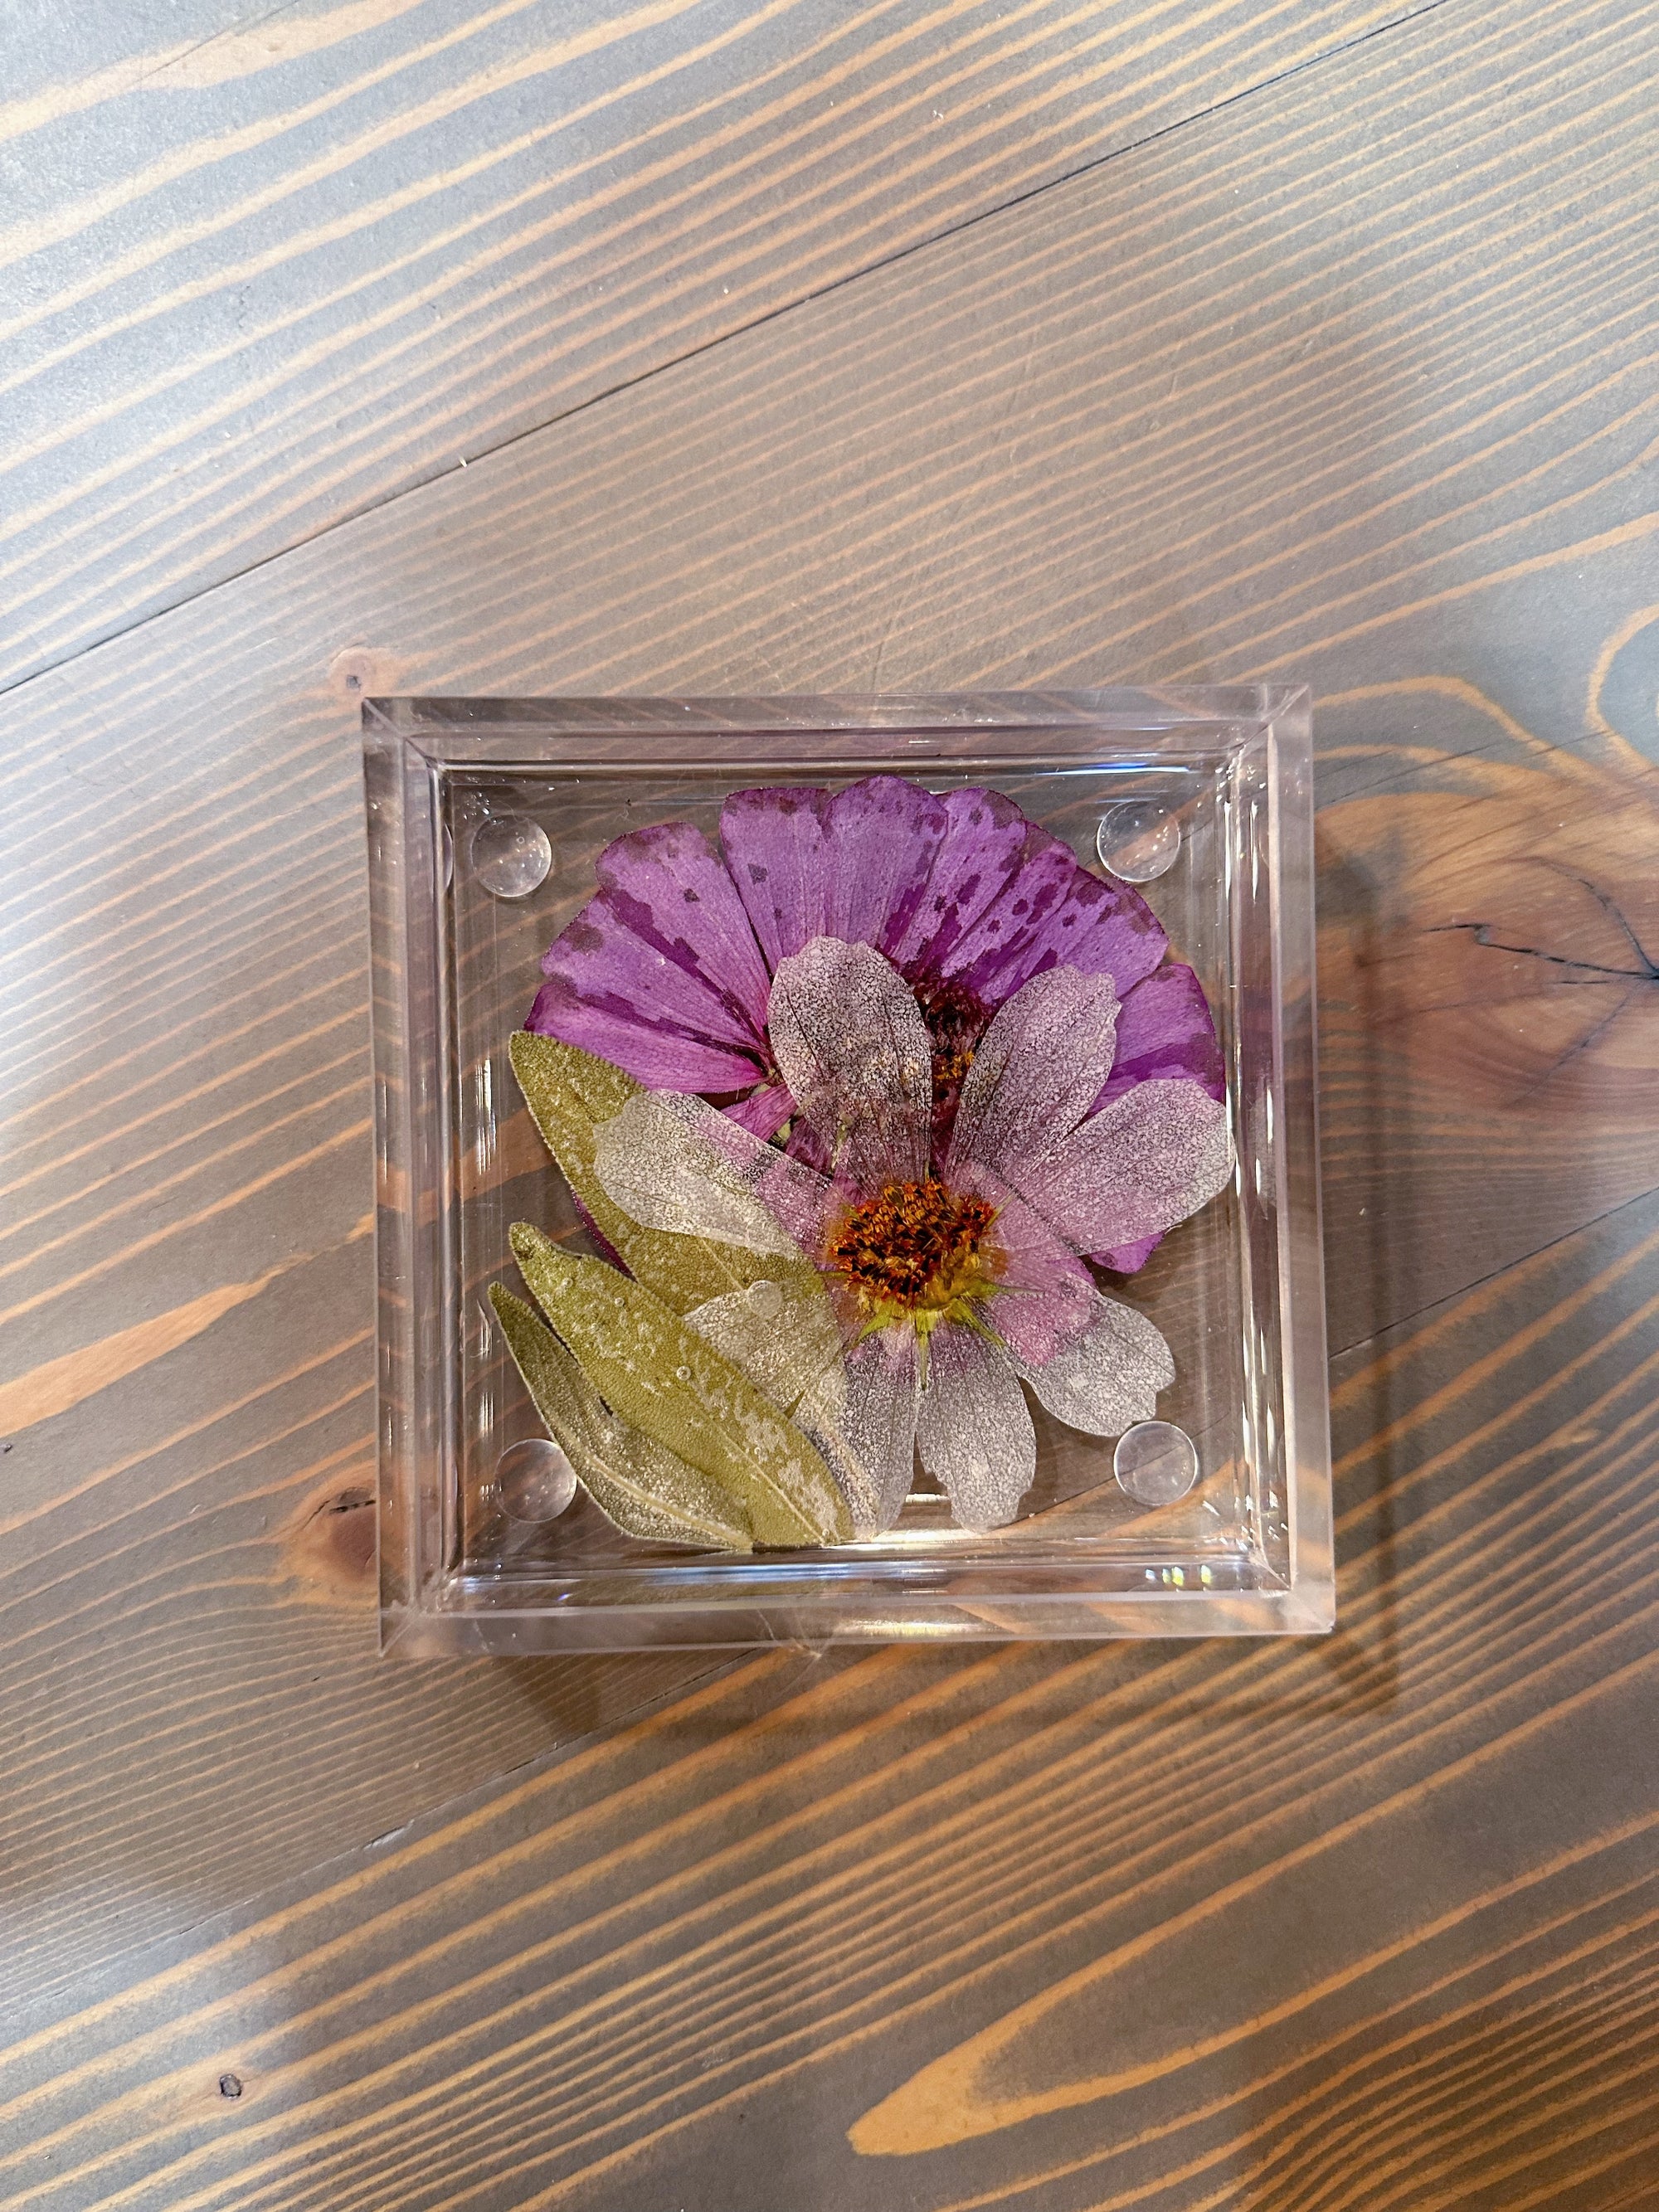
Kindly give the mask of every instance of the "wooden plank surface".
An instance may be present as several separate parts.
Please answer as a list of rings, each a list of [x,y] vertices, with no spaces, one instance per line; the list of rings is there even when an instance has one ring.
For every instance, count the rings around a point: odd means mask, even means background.
[[[1336,1365],[1342,1627],[1324,1643],[884,1653],[850,1665],[782,1653],[604,1745],[126,1962],[20,2037],[7,2084],[21,2148],[0,2169],[19,2204],[318,2208],[539,2203],[740,2212],[845,2205],[1598,2205],[1659,2166],[1655,1768],[1631,1751],[1651,1738],[1656,1200],[1649,1199]]]
[[[0,2190],[9,2205],[791,2207],[1471,2207],[1596,2212],[1659,2201],[1654,1983],[1652,1419],[1659,1157],[1654,580],[1651,6],[1451,1],[706,352],[20,686],[5,703],[5,1205],[0,1256],[3,1967],[20,2023],[0,2076]],[[1343,1586],[1331,1644],[769,1657],[690,1680],[678,1661],[382,1668],[373,1658],[362,1504],[369,1462],[366,993],[354,702],[365,691],[845,690],[1293,672],[1320,694],[1322,1071]]]
[[[56,10],[32,40],[21,10],[0,94],[0,684],[30,672],[689,352],[1413,11],[1413,0],[1147,0],[1091,8],[1072,0],[869,0],[824,7],[812,0],[339,0],[331,8],[191,0],[168,9]]]

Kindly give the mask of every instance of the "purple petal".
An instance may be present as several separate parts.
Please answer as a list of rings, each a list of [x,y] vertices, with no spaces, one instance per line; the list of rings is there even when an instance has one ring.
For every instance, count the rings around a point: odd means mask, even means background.
[[[1164,963],[1138,983],[1123,999],[1117,1025],[1116,1052],[1109,1077],[1095,1104],[1097,1109],[1137,1083],[1158,1078],[1195,1080],[1215,1100],[1224,1097],[1224,1072],[1213,1018],[1196,974],[1185,963]]]
[[[836,793],[824,811],[825,917],[823,933],[852,942],[869,943],[885,953],[902,939],[922,902],[934,858],[945,837],[949,817],[944,802],[915,783],[890,775],[867,778]]]
[[[1008,997],[1025,976],[1020,974],[1001,991],[992,989],[999,970],[1066,895],[1078,866],[1068,848],[1027,823],[1023,846],[1015,868],[975,921],[964,929],[941,963],[942,970],[984,998]]]
[[[804,1116],[797,1115],[785,1146],[787,1155],[826,1176],[831,1174],[834,1164],[827,1149]]]
[[[637,945],[624,962],[611,948],[579,963],[586,996],[563,969],[543,984],[525,1024],[527,1030],[556,1038],[606,1059],[649,1086],[731,1091],[753,1085],[763,1074],[759,1055],[714,1042],[660,1012],[647,1015],[636,1010],[634,994],[645,997],[651,987],[639,979],[650,948]],[[625,963],[629,987],[625,994],[606,988],[602,979]]]
[[[872,944],[884,951],[905,934],[921,902],[935,854],[946,832],[945,803],[908,780],[884,775],[866,778],[832,795],[820,787],[770,787],[732,794],[722,813],[721,840],[728,866],[767,959],[773,967],[820,934]]]
[[[602,855],[597,871],[602,888],[554,942],[541,963],[546,979],[526,1026],[607,1057],[648,1085],[718,1091],[748,1089],[763,1074],[767,1058],[763,1033],[768,978],[758,947],[729,878],[697,830],[687,823],[669,823],[618,840]]]
[[[730,1012],[733,1035],[758,1039],[764,1023],[769,975],[744,907],[726,867],[699,830],[690,823],[670,822],[619,838],[603,852],[595,868],[602,902],[639,938],[716,995]]]
[[[842,1431],[855,1455],[877,1503],[873,1534],[890,1527],[897,1519],[908,1492],[914,1469],[918,1385],[917,1354],[914,1329],[908,1324],[873,1333],[855,1347],[846,1360],[847,1400],[841,1420]]]
[[[1091,1435],[1115,1436],[1139,1421],[1154,1418],[1158,1392],[1173,1384],[1176,1370],[1166,1343],[1153,1322],[1135,1310],[1096,1295],[1091,1323],[1073,1343],[1046,1364],[1014,1363],[1046,1409],[1070,1426]]]
[[[1012,1179],[1022,1194],[1077,1251],[1092,1251],[1128,1244],[1165,1231],[1198,1209],[1222,1188],[1231,1173],[1231,1150],[1225,1109],[1194,1082],[1153,1080],[1128,1090],[1066,1138],[1021,1161]]]
[[[965,1327],[945,1322],[934,1329],[928,1343],[928,1378],[917,1410],[916,1438],[924,1465],[943,1486],[951,1500],[953,1518],[963,1528],[983,1531],[1010,1522],[1036,1474],[1036,1432],[1018,1380],[1002,1352]]]
[[[987,1197],[999,1211],[988,1240],[1000,1256],[997,1291],[984,1309],[989,1327],[1021,1358],[1037,1364],[1052,1358],[1091,1324],[1097,1293],[1086,1268],[1042,1216],[990,1171],[971,1164],[951,1173],[951,1188]]]
[[[1112,978],[1121,996],[1158,965],[1167,946],[1165,935],[1146,902],[1126,884],[1106,881],[1079,866],[1067,846],[1046,836],[1021,867],[1005,895],[964,937],[947,963],[949,971],[989,1005],[1006,1000],[1030,977],[1061,963]]]
[[[1112,978],[1121,997],[1159,964],[1167,949],[1167,936],[1146,901],[1128,884],[1100,878],[1079,866],[1066,896],[1010,963],[1027,974],[1040,972],[1058,960]]]
[[[823,937],[781,963],[772,987],[769,1032],[777,1069],[836,1164],[836,1179],[860,1194],[877,1190],[891,1182],[922,1179],[928,1170],[932,1119],[932,1042],[913,994],[894,968],[872,946]]]
[[[731,1103],[724,1110],[734,1121],[763,1142],[775,1134],[795,1111],[794,1101],[785,1086],[775,1082],[763,1085],[745,1097]]]
[[[902,930],[882,947],[908,976],[945,974],[947,960],[965,933],[1002,893],[1018,868],[1033,836],[1042,837],[1012,802],[998,793],[975,787],[952,792],[942,800],[945,827],[924,890]]]
[[[1163,1240],[1162,1233],[1127,1243],[1107,1248],[1091,1253],[1088,1256],[1103,1266],[1120,1273],[1133,1273],[1143,1267]]]
[[[1004,1174],[1037,1144],[1074,1128],[1087,1114],[1112,1066],[1118,1000],[1110,979],[1062,966],[1035,977],[998,1011],[976,1048],[959,1097],[951,1143],[951,1159],[977,1159]]]
[[[771,787],[741,791],[728,797],[720,817],[720,839],[726,866],[770,967],[828,930],[825,910],[823,813],[830,802],[830,793],[819,787]]]

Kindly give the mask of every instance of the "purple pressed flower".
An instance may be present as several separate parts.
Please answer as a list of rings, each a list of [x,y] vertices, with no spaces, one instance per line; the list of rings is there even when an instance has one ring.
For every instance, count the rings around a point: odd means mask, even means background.
[[[1214,1196],[1231,1171],[1226,1109],[1198,1081],[1160,1076],[1117,1085],[1120,1000],[1109,977],[1061,963],[1029,977],[988,1021],[964,1074],[948,1139],[936,1142],[931,1036],[915,994],[894,964],[866,943],[821,935],[776,961],[768,1034],[774,1064],[813,1134],[828,1173],[769,1144],[698,1098],[643,1091],[600,1128],[596,1167],[609,1195],[643,1225],[713,1237],[811,1264],[827,1289],[837,1327],[792,1382],[793,1413],[840,1474],[860,1530],[888,1528],[902,1507],[917,1448],[964,1527],[986,1529],[1010,1520],[1036,1473],[1036,1433],[1021,1383],[1056,1418],[1090,1434],[1111,1435],[1150,1415],[1175,1371],[1162,1336],[1146,1317],[1102,1296],[1079,1255],[1154,1239]],[[731,1294],[753,1324],[756,1291]]]
[[[527,1027],[605,1057],[647,1085],[701,1094],[763,1139],[775,1135],[798,1110],[768,1036],[773,980],[782,963],[819,938],[873,945],[906,981],[930,1037],[936,1141],[945,1144],[957,1095],[991,1017],[1030,979],[1061,966],[1111,980],[1121,1005],[1116,1087],[1155,1077],[1193,1079],[1217,1100],[1224,1091],[1213,1023],[1192,969],[1165,960],[1166,938],[1146,902],[1127,885],[1092,874],[1000,793],[972,787],[939,796],[902,778],[875,775],[833,793],[819,787],[766,787],[733,793],[722,810],[718,852],[692,823],[667,823],[618,839],[599,857],[597,893],[550,948]],[[1151,1245],[1144,1239],[1099,1253],[1116,1267],[1139,1266]],[[810,1120],[791,1132],[791,1150],[813,1159]]]

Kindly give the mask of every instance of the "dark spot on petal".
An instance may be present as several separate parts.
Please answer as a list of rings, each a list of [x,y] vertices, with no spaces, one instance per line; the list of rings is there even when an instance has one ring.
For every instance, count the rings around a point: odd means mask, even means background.
[[[564,933],[564,943],[569,950],[584,953],[592,953],[601,950],[606,941],[603,932],[592,922],[579,917],[568,927]]]
[[[688,903],[700,903],[700,897],[695,890],[688,886],[683,891],[684,901]]]
[[[766,882],[769,878],[769,870],[763,865],[752,863],[749,866],[749,873],[752,883],[758,884]]]

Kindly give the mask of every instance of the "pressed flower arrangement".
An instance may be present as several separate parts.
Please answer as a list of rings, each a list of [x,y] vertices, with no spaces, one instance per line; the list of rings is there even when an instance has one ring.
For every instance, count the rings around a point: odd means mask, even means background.
[[[1329,1625],[1328,1494],[1313,1146],[1306,713],[1296,694],[1243,693],[896,702],[377,702],[366,710],[382,1158],[382,1576],[386,1640],[415,1648],[512,1650],[810,1636],[1167,1633]],[[1158,869],[1113,869],[1115,818],[1157,818]]]
[[[688,821],[628,833],[599,858],[599,890],[555,942],[513,1065],[551,1151],[617,1265],[564,1254],[526,1224],[514,1248],[556,1337],[499,1286],[491,1295],[533,1396],[551,1369],[562,1387],[542,1407],[580,1479],[629,1533],[659,1534],[678,1501],[696,1500],[681,1533],[730,1548],[881,1535],[901,1517],[918,1455],[962,1527],[982,1531],[1010,1522],[1036,1474],[1036,1437],[1021,1383],[1059,1420],[1110,1437],[1150,1419],[1175,1373],[1167,1344],[1144,1314],[1102,1295],[1080,1255],[1127,1270],[1222,1188],[1232,1167],[1218,1041],[1193,969],[1164,960],[1167,940],[1146,901],[1127,885],[1097,876],[1005,797],[973,785],[941,795],[890,775],[829,789],[787,786],[739,790],[723,806],[716,848]],[[581,1378],[658,1449],[639,1500],[586,1472],[591,1445],[568,1411]],[[732,1472],[733,1432],[761,1422],[778,1477]],[[757,1525],[748,1492],[764,1480],[768,1512]]]

